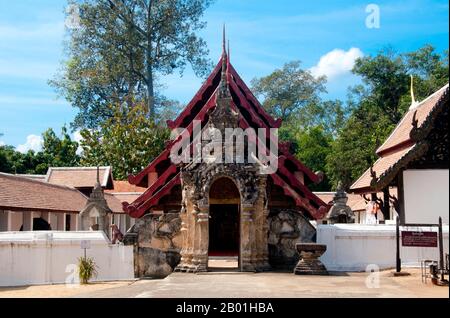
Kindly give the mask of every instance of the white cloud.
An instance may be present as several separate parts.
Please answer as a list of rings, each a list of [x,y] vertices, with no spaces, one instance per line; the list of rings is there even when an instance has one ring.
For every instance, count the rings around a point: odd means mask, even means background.
[[[2,141],[0,141],[0,146],[4,146],[6,144]]]
[[[81,141],[83,140],[83,138],[79,130],[78,130],[74,132],[73,136],[73,140],[77,142],[78,142],[79,145],[76,152],[79,155],[83,154],[82,153]]]
[[[317,65],[311,68],[310,70],[314,76],[318,77],[319,76],[326,75],[329,80],[350,72],[354,65],[356,59],[364,56],[363,52],[358,48],[352,48],[347,51],[340,49],[335,49],[327,53],[321,57]]]
[[[16,149],[18,151],[22,153],[26,153],[30,150],[32,150],[36,152],[41,150],[42,148],[43,142],[43,138],[40,136],[34,135],[32,134],[28,136],[25,144],[18,145]]]

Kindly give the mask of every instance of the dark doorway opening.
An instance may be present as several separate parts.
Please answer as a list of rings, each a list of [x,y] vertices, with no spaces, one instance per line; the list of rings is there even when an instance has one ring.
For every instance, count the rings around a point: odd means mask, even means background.
[[[212,204],[210,207],[209,236],[209,256],[239,256],[239,246],[240,244],[239,239],[240,235],[239,230],[239,204]]]
[[[44,219],[40,217],[38,218],[34,218],[33,220],[33,224],[32,231],[51,231],[52,229],[49,223]],[[22,225],[19,231],[23,231],[23,225]]]

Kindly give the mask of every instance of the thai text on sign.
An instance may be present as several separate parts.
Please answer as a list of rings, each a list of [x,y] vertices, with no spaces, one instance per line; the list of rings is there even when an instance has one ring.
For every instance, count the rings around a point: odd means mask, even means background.
[[[403,231],[401,232],[402,242],[402,246],[409,247],[437,247],[438,243],[437,232],[429,232],[407,231]]]

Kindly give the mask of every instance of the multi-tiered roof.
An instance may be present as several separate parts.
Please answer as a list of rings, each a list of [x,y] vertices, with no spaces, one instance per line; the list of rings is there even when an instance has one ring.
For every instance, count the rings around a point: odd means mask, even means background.
[[[239,115],[239,127],[243,129],[252,128],[256,130],[260,128],[267,129],[266,136],[270,136],[269,128],[280,128],[281,119],[276,120],[267,113],[231,64],[229,57],[224,47],[221,59],[195,96],[175,120],[167,122],[169,129],[185,128],[192,136],[194,119],[200,121],[203,128],[207,123],[211,112],[216,106],[218,98],[225,94],[231,97],[230,108]],[[149,188],[137,199],[131,204],[124,203],[124,210],[133,217],[139,218],[166,200],[175,188],[181,186],[180,167],[171,162],[170,155],[172,148],[181,136],[177,139],[168,142],[164,151],[152,162],[138,174],[129,176],[129,183],[136,185],[144,185],[149,184]],[[274,186],[279,188],[286,196],[292,199],[295,205],[310,217],[315,219],[320,218],[325,214],[328,208],[327,204],[310,191],[305,183],[315,183],[320,182],[320,177],[314,173],[290,153],[288,143],[279,143],[278,171],[268,176]],[[153,174],[157,179],[150,185],[148,179]],[[303,180],[297,176],[302,175]]]

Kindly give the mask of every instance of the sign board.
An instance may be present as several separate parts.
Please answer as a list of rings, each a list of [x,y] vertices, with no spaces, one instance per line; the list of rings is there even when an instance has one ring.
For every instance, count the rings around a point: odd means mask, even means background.
[[[401,231],[402,242],[402,246],[409,247],[438,247],[438,237],[437,232],[428,232],[408,231]]]
[[[439,217],[441,216],[444,224],[449,224],[449,169],[443,169],[427,170],[407,170],[403,172],[405,220],[405,224],[436,224]]]
[[[81,243],[81,249],[90,249],[91,247],[91,241],[87,240],[82,240]]]

